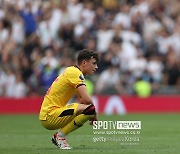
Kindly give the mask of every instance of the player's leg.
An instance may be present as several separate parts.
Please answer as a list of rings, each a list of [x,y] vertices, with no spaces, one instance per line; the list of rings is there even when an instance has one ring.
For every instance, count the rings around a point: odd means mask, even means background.
[[[71,132],[77,129],[82,126],[85,122],[89,120],[93,117],[95,113],[95,109],[94,105],[91,105],[79,104],[77,111],[77,116],[73,119],[65,126],[60,129],[60,131],[62,134],[63,136],[63,134],[66,135]]]
[[[41,121],[42,125],[46,128],[50,130],[53,130],[63,128],[69,123],[76,117],[77,120],[75,121],[79,121],[79,117],[83,123],[88,120],[92,118],[95,112],[95,108],[94,105],[87,105],[83,104],[73,103],[61,108],[59,108],[52,111],[47,115],[47,119],[45,121]]]
[[[69,104],[64,107],[60,108],[58,108],[54,110],[49,113],[48,114],[46,120],[42,121],[41,122],[44,127],[50,130],[52,130],[59,129],[65,126],[77,116],[77,111],[79,104],[77,103],[71,103],[73,104]],[[59,132],[58,132],[54,134],[52,138],[52,142],[61,149],[71,149],[71,148],[66,141],[65,137],[61,135],[60,137]]]
[[[65,137],[67,134],[77,129],[82,126],[85,122],[89,120],[93,117],[95,113],[95,109],[94,105],[91,105],[79,104],[77,110],[76,109],[76,114],[77,116],[72,119],[68,124],[61,128],[60,129],[56,134],[55,133],[52,139],[52,142],[56,145],[62,149],[71,149],[67,143]]]

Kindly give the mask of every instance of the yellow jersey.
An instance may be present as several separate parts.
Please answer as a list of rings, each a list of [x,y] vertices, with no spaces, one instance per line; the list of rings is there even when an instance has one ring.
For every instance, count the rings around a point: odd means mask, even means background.
[[[85,80],[83,75],[79,68],[76,66],[70,66],[72,67],[67,67],[63,73],[59,75],[48,90],[44,98],[41,108],[40,113],[40,117],[39,115],[40,120],[46,120],[47,114],[54,110],[54,109],[64,107],[73,96],[76,92],[76,88],[80,86],[81,85],[85,85]]]

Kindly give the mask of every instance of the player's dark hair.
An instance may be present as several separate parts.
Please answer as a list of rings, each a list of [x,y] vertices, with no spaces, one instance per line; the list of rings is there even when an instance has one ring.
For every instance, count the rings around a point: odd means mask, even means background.
[[[98,63],[99,59],[99,56],[97,52],[90,50],[86,49],[82,49],[84,50],[79,51],[77,59],[78,65],[80,65],[83,60],[89,61],[90,59],[95,58],[97,63]]]

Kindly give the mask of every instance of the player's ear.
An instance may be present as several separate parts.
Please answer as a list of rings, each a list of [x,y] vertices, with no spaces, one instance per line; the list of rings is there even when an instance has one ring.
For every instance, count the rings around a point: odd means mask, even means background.
[[[85,60],[83,60],[82,63],[84,65],[88,62]]]

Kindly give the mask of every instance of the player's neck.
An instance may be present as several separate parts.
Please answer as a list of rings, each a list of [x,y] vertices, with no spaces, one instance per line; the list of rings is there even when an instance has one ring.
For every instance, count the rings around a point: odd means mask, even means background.
[[[83,73],[84,77],[86,74],[83,70],[83,67],[78,65],[75,65],[75,67],[76,67]]]

